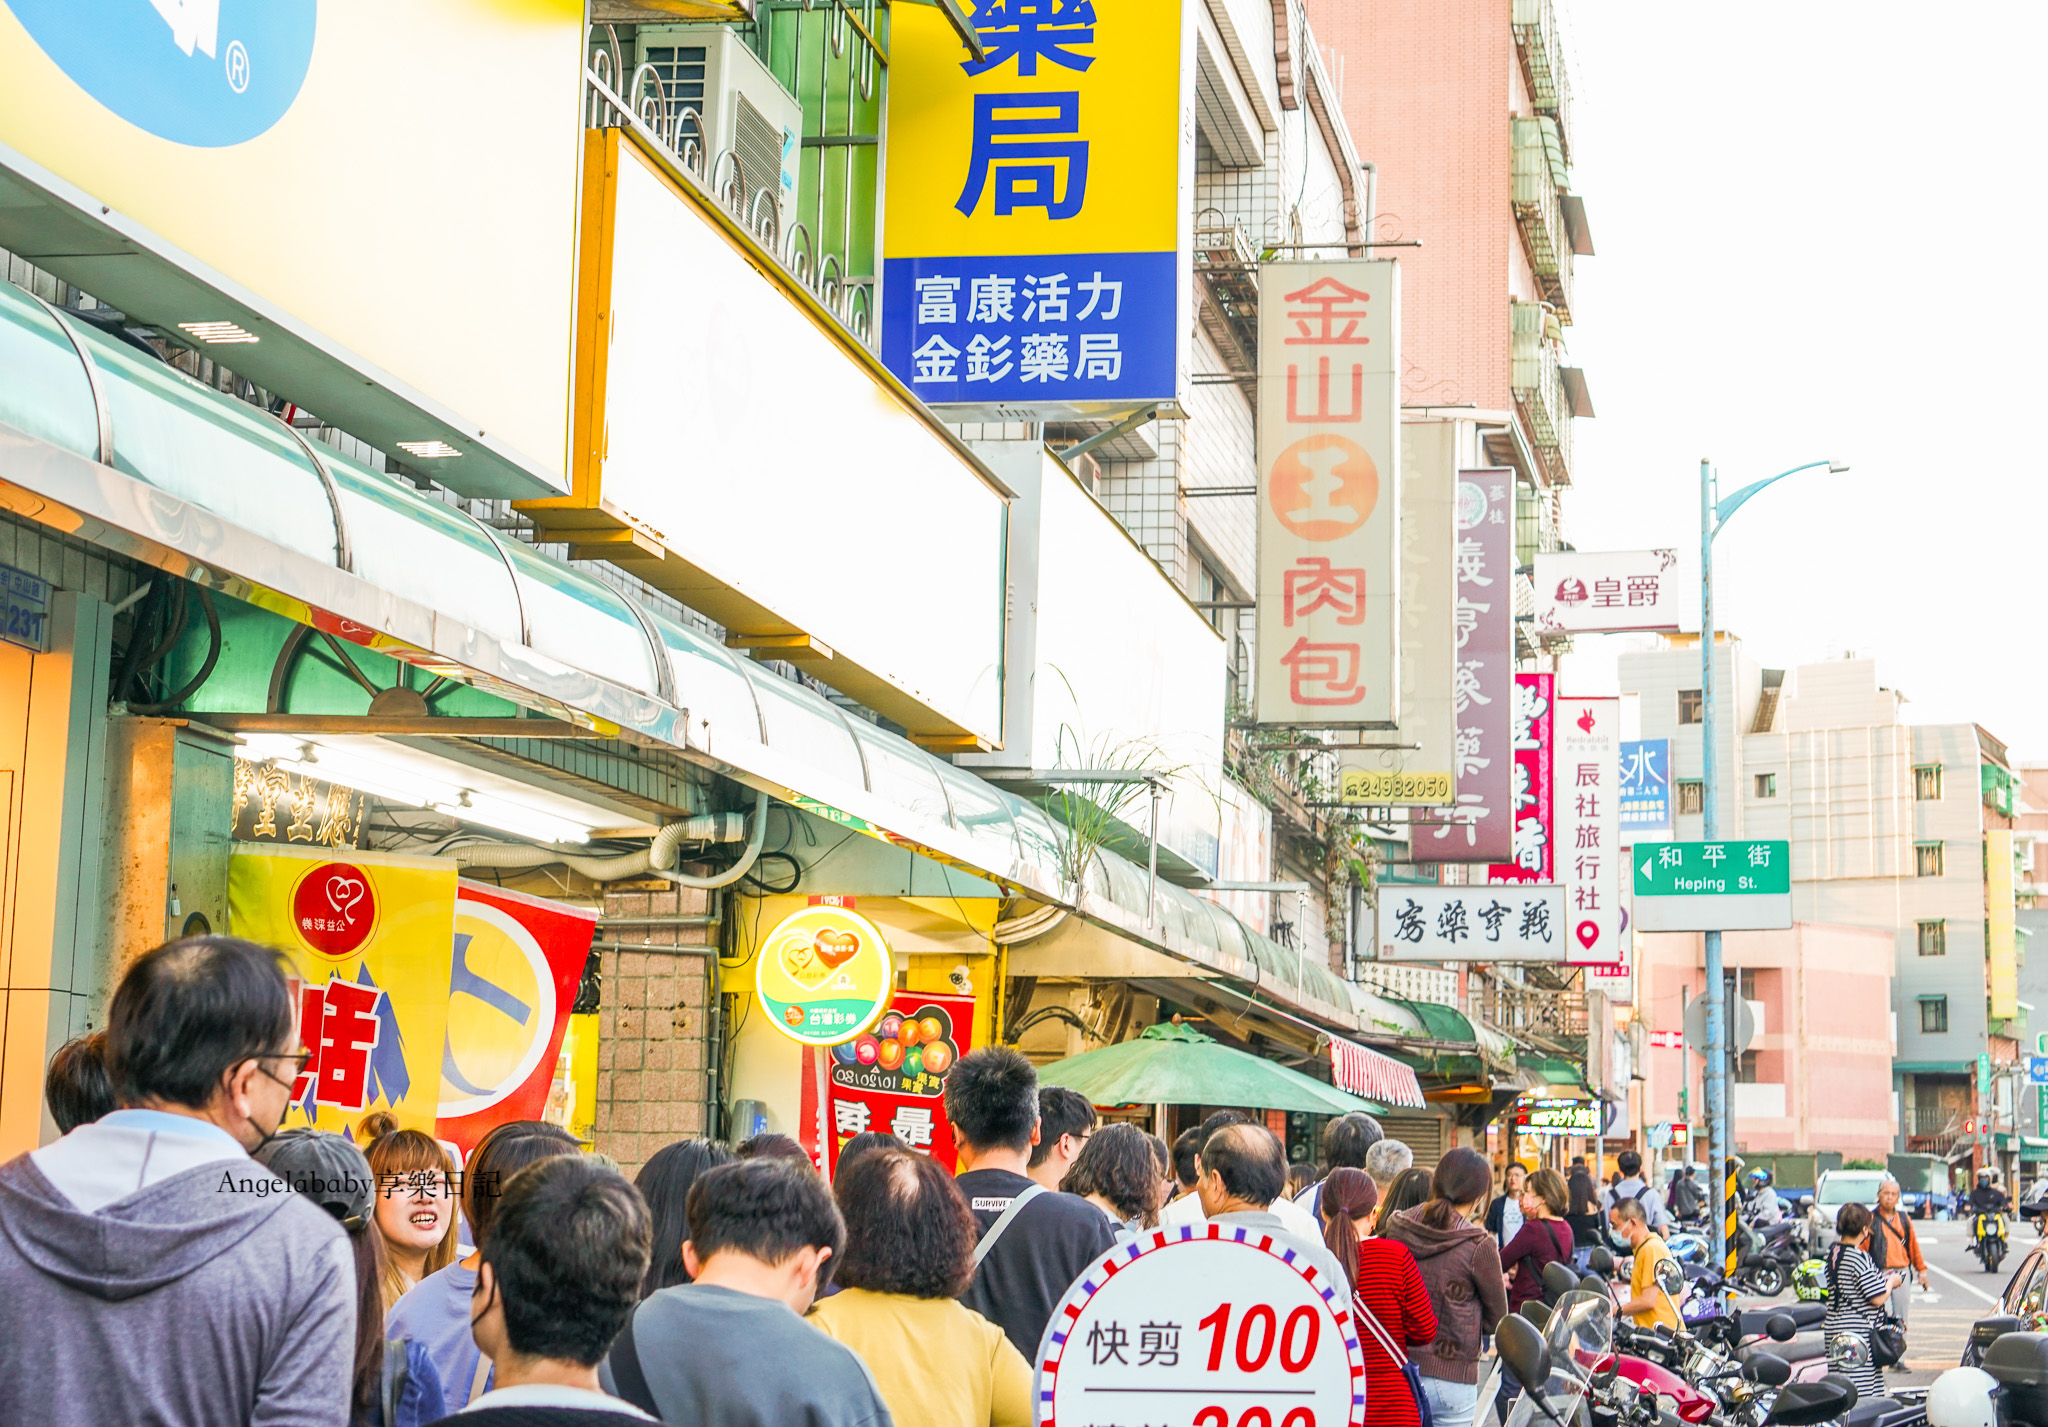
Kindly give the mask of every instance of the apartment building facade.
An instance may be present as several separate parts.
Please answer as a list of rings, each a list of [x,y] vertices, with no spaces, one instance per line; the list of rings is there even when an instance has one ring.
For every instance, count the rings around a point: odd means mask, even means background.
[[[2013,917],[2013,775],[2004,745],[1975,724],[1909,724],[1904,693],[1881,685],[1874,660],[1850,658],[1777,671],[1759,667],[1732,636],[1716,641],[1717,687],[1731,692],[1719,723],[1720,835],[1788,840],[1792,859],[1794,932],[1730,934],[1728,960],[1767,1006],[1760,1039],[1738,1072],[1735,1142],[1763,1147],[1835,1147],[1840,1126],[1794,1112],[1825,1078],[1800,1074],[1801,1059],[1828,1045],[1868,1069],[1844,1095],[1866,1095],[1880,1065],[1893,1103],[1884,1109],[1890,1147],[1947,1154],[1968,1149],[1971,1136],[2011,1129],[2010,1073],[2024,1028]],[[1697,636],[1671,636],[1658,648],[1620,657],[1621,689],[1638,697],[1643,737],[1670,739],[1677,839],[1702,837],[1701,662]],[[1850,929],[1883,933],[1889,986],[1883,1018],[1861,992],[1829,996],[1820,978],[1863,979],[1879,946],[1861,936],[1862,957],[1810,953]],[[1679,979],[1696,995],[1697,939],[1648,935],[1645,974]],[[1979,1055],[1991,1057],[1990,1128],[1978,1108]],[[1667,984],[1645,1000],[1663,1017],[1673,999]],[[1659,1089],[1660,1104],[1676,1107],[1675,1082]],[[1797,1005],[1806,1007],[1797,1029],[1786,1023]],[[1868,1059],[1888,1042],[1889,1056]]]

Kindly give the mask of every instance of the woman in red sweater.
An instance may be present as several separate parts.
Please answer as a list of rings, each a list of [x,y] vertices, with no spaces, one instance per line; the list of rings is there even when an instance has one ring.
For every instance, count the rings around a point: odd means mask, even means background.
[[[1405,1354],[1436,1339],[1439,1322],[1411,1251],[1397,1240],[1368,1236],[1379,1190],[1370,1177],[1357,1169],[1341,1168],[1329,1175],[1321,1199],[1325,1241],[1351,1274],[1357,1299]],[[1372,1427],[1419,1427],[1420,1417],[1406,1377],[1374,1333],[1367,1329],[1360,1333],[1367,1378],[1366,1422]]]

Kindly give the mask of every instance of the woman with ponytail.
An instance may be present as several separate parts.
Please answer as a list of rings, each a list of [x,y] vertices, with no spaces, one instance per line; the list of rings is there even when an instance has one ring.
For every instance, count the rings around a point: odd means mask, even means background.
[[[1370,1427],[1420,1427],[1415,1380],[1404,1368],[1413,1349],[1434,1342],[1438,1329],[1437,1319],[1411,1250],[1395,1239],[1370,1236],[1379,1193],[1376,1183],[1361,1170],[1340,1167],[1324,1181],[1320,1204],[1324,1225],[1324,1241],[1349,1273],[1361,1319],[1368,1313],[1381,1331],[1367,1325],[1360,1337],[1367,1371],[1367,1422]]]

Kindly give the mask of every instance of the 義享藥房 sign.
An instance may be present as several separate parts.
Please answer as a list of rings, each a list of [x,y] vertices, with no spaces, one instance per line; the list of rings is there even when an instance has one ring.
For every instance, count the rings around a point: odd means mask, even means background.
[[[1485,886],[1459,886],[1382,884],[1378,892],[1378,953],[1380,960],[1453,961],[1566,961],[1571,932],[1565,887],[1555,884],[1516,883]]]
[[[1635,926],[1644,931],[1761,930],[1787,929],[1792,925],[1790,846],[1785,840],[1734,840],[1637,844],[1632,851]]]
[[[1083,1272],[1052,1315],[1036,1356],[1035,1421],[1040,1424],[1191,1422],[1198,1427],[1269,1424],[1273,1427],[1363,1427],[1366,1405],[1364,1365],[1350,1284],[1329,1282],[1298,1250],[1257,1229],[1213,1223],[1156,1230],[1122,1243]]]

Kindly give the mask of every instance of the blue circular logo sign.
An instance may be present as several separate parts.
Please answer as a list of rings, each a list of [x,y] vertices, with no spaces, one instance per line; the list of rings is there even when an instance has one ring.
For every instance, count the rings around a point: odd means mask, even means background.
[[[314,43],[317,0],[1,0],[40,47],[71,79],[116,115],[160,138],[197,147],[224,147],[245,142],[269,130],[292,106],[309,71]]]

